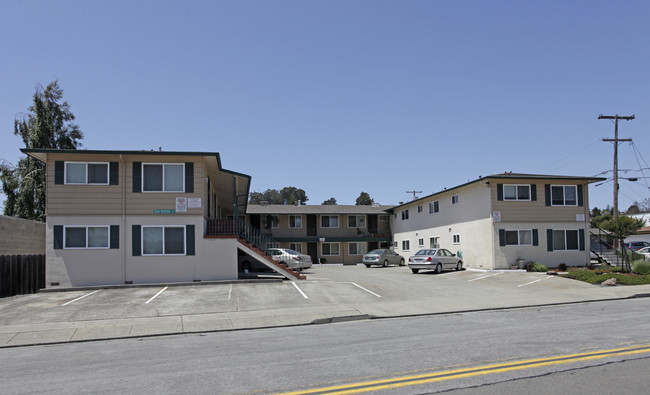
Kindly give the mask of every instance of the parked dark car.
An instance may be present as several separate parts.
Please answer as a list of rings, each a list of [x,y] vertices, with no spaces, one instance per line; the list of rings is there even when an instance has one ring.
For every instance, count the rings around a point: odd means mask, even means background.
[[[626,243],[628,248],[634,251],[638,250],[645,247],[650,247],[650,243],[645,241],[634,241]]]
[[[405,259],[400,255],[391,250],[387,249],[375,249],[365,254],[362,259],[362,263],[368,268],[372,265],[379,265],[383,266],[394,265],[405,266]]]

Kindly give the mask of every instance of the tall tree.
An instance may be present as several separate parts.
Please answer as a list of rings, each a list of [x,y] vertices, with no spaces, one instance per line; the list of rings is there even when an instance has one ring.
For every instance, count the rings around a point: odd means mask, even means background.
[[[26,148],[76,149],[81,146],[83,135],[78,125],[74,123],[75,117],[71,111],[68,103],[62,100],[64,91],[59,87],[58,80],[49,84],[45,89],[39,84],[33,96],[33,104],[29,107],[28,112],[17,117],[14,123],[14,135],[21,137]],[[14,167],[5,163],[0,166],[0,179],[3,184],[3,191],[7,198],[5,202],[4,214],[34,220],[45,221],[45,164],[30,157],[24,157],[19,160],[18,164]]]
[[[370,205],[374,204],[374,201],[367,192],[361,192],[359,197],[356,200],[356,205]]]
[[[322,205],[337,205],[337,202],[335,198],[333,197],[331,197],[331,198],[323,202]]]
[[[276,189],[268,189],[263,192],[251,192],[249,196],[249,204],[260,204],[264,202],[271,205],[294,204],[298,202],[304,204],[308,199],[306,192],[302,189],[294,187],[285,187],[279,191]]]

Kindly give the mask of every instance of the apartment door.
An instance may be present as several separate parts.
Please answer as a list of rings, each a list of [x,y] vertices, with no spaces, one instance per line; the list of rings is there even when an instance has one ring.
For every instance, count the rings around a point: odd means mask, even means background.
[[[313,214],[309,214],[311,215],[307,215],[307,236],[317,236],[317,215]]]
[[[378,219],[377,215],[368,215],[368,232],[371,233],[378,233]]]

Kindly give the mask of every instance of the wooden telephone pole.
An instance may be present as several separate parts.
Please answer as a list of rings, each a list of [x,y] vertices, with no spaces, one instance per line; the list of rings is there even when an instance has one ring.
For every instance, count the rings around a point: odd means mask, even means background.
[[[615,135],[614,139],[603,139],[601,141],[614,142],[614,165],[613,169],[614,185],[614,198],[613,202],[614,206],[613,211],[613,217],[616,221],[618,217],[618,192],[619,188],[618,179],[618,143],[625,141],[632,141],[632,139],[618,139],[618,123],[619,119],[627,120],[631,120],[635,119],[635,115],[627,116],[620,116],[617,114],[613,116],[607,116],[600,114],[598,119],[615,119]]]

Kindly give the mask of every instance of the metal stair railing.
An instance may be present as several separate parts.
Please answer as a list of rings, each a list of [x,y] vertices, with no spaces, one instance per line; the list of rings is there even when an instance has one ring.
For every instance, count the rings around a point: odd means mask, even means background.
[[[206,235],[227,236],[236,236],[242,239],[265,252],[268,252],[268,248],[279,248],[279,242],[267,234],[249,224],[243,220],[237,219],[207,219]]]

